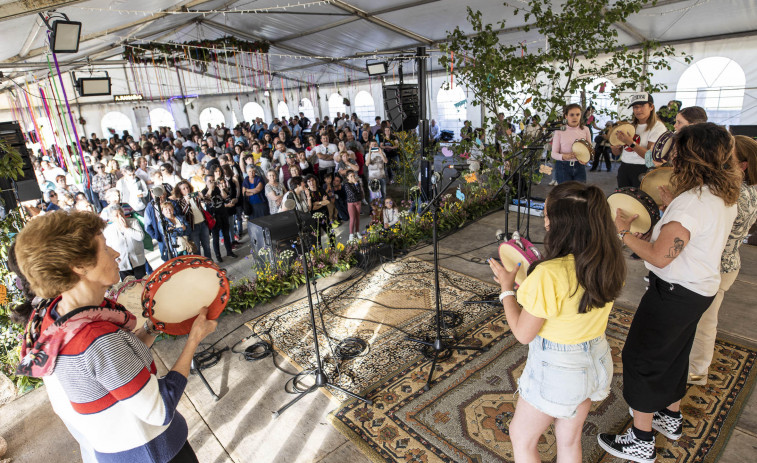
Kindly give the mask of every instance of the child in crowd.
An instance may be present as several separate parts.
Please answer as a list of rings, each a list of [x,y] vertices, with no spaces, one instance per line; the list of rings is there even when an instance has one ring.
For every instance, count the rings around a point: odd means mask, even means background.
[[[603,400],[609,393],[613,370],[613,362],[605,331],[610,311],[624,284],[626,273],[625,263],[605,195],[599,187],[576,182],[566,182],[555,187],[546,198],[544,219],[546,232],[544,259],[533,265],[516,293],[513,289],[518,266],[509,271],[493,258],[488,261],[502,292],[499,297],[504,306],[507,322],[517,340],[530,346],[527,362],[519,381],[519,396],[509,432],[516,461],[540,462],[537,445],[543,433],[554,421],[559,461],[581,462],[581,436],[584,422],[593,402]]]
[[[399,210],[390,197],[386,197],[384,201],[384,207],[382,212],[383,224],[385,229],[391,228],[391,227],[399,222]]]
[[[559,184],[572,180],[586,182],[586,169],[584,163],[578,160],[572,149],[573,144],[576,140],[583,139],[590,142],[592,140],[589,128],[584,125],[581,120],[581,106],[578,104],[570,104],[565,106],[563,116],[566,120],[567,126],[564,131],[556,131],[553,136],[551,157],[555,162],[555,181]]]

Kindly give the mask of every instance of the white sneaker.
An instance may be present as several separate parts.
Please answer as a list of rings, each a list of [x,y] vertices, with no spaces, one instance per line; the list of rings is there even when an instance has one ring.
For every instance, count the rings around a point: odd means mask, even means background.
[[[354,234],[350,234],[348,240],[348,242],[354,241],[355,238]]]
[[[355,234],[357,240],[362,240],[362,235],[358,232],[357,234],[356,232],[356,236]]]
[[[555,186],[557,185],[557,181],[553,179],[553,180],[549,182],[550,187],[551,186]]]

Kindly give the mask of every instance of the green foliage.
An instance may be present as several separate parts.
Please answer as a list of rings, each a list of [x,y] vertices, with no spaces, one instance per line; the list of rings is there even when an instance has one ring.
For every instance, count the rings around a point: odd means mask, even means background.
[[[23,327],[12,323],[10,319],[11,309],[23,301],[23,296],[21,292],[16,286],[15,281],[16,275],[7,268],[9,249],[14,240],[16,234],[24,227],[24,220],[17,209],[9,213],[6,218],[0,221],[0,283],[5,289],[5,299],[0,298],[0,373],[4,374],[13,381],[19,393],[23,393],[41,384],[39,379],[15,375],[15,369],[19,361],[20,345]]]
[[[542,121],[560,118],[562,108],[571,95],[584,90],[596,90],[587,88],[595,78],[605,78],[612,81],[615,86],[608,93],[612,100],[619,104],[623,93],[635,91],[659,92],[665,85],[651,83],[654,72],[671,67],[666,58],[675,54],[674,48],[651,41],[644,41],[632,48],[619,44],[617,24],[623,24],[631,14],[638,13],[649,0],[628,0],[613,2],[606,0],[567,0],[557,8],[552,0],[526,0],[523,7],[514,7],[506,3],[503,11],[510,19],[526,24],[519,27],[524,32],[537,31],[543,39],[536,44],[500,44],[499,31],[506,28],[506,20],[495,21],[468,7],[467,19],[473,30],[472,35],[458,27],[448,35],[448,43],[441,48],[449,54],[440,60],[443,66],[451,66],[449,52],[454,52],[454,74],[457,81],[463,83],[475,96],[473,106],[482,105],[491,115],[503,111],[511,116],[515,124],[525,123],[532,114],[542,114]],[[514,150],[532,141],[527,139],[510,140]],[[491,116],[483,123],[484,128],[496,126],[496,117]],[[683,56],[687,62],[691,62],[691,56]],[[506,137],[494,134],[499,141]]]
[[[19,177],[18,176],[23,174],[23,159],[19,152],[14,148],[5,140],[0,138],[0,178],[9,178],[15,180]]]

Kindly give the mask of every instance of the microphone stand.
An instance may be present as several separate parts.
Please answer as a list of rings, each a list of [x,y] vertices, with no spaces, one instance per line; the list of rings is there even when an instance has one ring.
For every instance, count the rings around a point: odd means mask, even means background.
[[[153,207],[160,224],[161,229],[163,233],[164,244],[166,248],[169,260],[177,256],[174,248],[168,228],[168,221],[162,213],[161,205],[160,204],[161,198],[151,193],[150,193],[153,199]],[[220,398],[214,391],[204,376],[197,362],[197,357],[194,353],[192,359],[190,366],[190,373],[196,373],[199,377],[214,399],[214,401],[218,401]]]
[[[430,209],[433,213],[433,227],[432,236],[434,263],[434,282],[436,314],[435,318],[435,337],[433,341],[424,340],[408,336],[406,340],[425,346],[420,349],[425,353],[427,351],[433,351],[433,359],[431,367],[424,390],[429,391],[435,369],[439,360],[445,360],[451,352],[452,349],[463,350],[485,351],[489,348],[482,347],[458,345],[449,343],[443,339],[441,333],[443,321],[444,313],[442,309],[439,276],[438,228],[438,202],[449,186],[459,177],[459,172],[458,175],[450,179],[448,183],[438,190],[438,193],[434,196],[426,207],[420,213],[421,217]]]
[[[308,262],[308,256],[305,237],[304,224],[300,217],[299,205],[301,204],[296,191],[292,191],[295,202],[295,206],[294,210],[297,224],[303,263],[303,270],[305,275],[311,327],[313,334],[316,363],[314,374],[315,378],[315,383],[306,390],[300,393],[293,399],[276,411],[273,412],[273,417],[277,418],[285,411],[305,396],[313,392],[319,388],[327,387],[341,392],[347,395],[363,402],[369,405],[373,405],[372,401],[349,391],[330,382],[329,377],[324,373],[322,359],[320,353],[314,306],[312,296]]]

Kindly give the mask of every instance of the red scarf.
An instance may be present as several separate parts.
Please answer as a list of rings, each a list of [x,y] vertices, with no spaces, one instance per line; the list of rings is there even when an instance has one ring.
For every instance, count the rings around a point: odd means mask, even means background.
[[[24,341],[21,347],[21,361],[17,368],[17,374],[25,376],[42,377],[51,374],[54,370],[57,357],[62,348],[88,324],[97,321],[107,321],[129,331],[133,330],[136,324],[136,317],[119,304],[106,298],[100,306],[86,306],[73,310],[52,323],[43,330],[45,318],[50,316],[50,311],[57,306],[61,296],[51,300],[45,300],[36,307],[32,313],[24,335]]]

